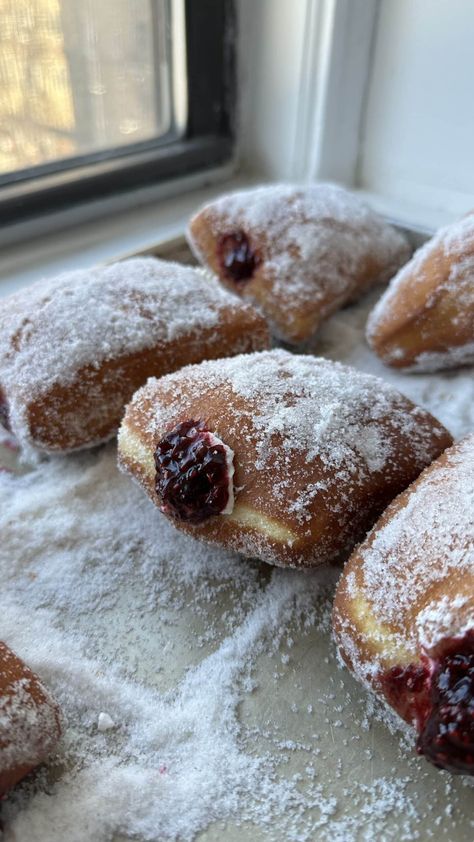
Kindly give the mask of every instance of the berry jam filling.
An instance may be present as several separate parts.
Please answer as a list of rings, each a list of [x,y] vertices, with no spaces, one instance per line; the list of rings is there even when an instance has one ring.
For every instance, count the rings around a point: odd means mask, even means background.
[[[454,773],[474,775],[474,632],[469,632],[465,637],[442,641],[442,651],[432,659],[423,654],[421,663],[392,668],[380,677],[381,686],[388,701],[404,719],[414,725],[418,729],[417,751],[438,767]]]
[[[8,403],[5,398],[3,393],[0,389],[0,423],[7,431],[11,431],[10,422],[9,408]]]
[[[238,231],[221,237],[218,246],[219,259],[222,270],[225,276],[235,282],[240,283],[250,280],[260,261],[258,257],[250,245],[248,238],[243,231]]]
[[[156,479],[155,488],[162,502],[162,511],[180,520],[192,523],[199,523],[228,509],[232,489],[228,458],[232,452],[207,429],[203,421],[187,420],[177,425],[160,440],[155,452]]]
[[[417,744],[417,750],[438,767],[448,770],[453,773],[474,775],[474,632],[470,632],[463,640],[453,641],[455,648],[437,660],[431,682],[430,699],[431,710],[420,732]]]
[[[390,704],[399,714],[402,718],[411,723],[418,723],[427,716],[427,696],[429,692],[429,667],[422,664],[408,664],[410,665],[393,667],[382,678],[382,685],[385,696]]]

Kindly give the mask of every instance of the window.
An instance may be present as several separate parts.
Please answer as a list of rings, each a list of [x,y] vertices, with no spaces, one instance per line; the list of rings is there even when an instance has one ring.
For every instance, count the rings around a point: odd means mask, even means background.
[[[5,0],[3,9],[0,42],[3,90],[0,106],[0,173],[6,181],[14,173],[20,174],[25,170],[108,149],[114,149],[149,139],[176,135],[176,128],[171,110],[172,104],[170,80],[171,72],[167,34],[169,30],[168,9],[163,0],[155,4],[141,3],[136,7],[126,0],[115,0],[98,4],[73,0],[37,0],[24,4],[11,0]]]
[[[5,222],[91,198],[169,178],[221,163],[230,157],[232,149],[233,55],[231,40],[226,36],[233,24],[233,8],[230,0],[103,0],[0,0],[0,218]]]
[[[434,207],[445,207],[457,215],[471,208],[474,195],[474,169],[472,165],[472,153],[474,141],[474,124],[472,102],[472,80],[474,72],[474,54],[472,48],[472,34],[474,30],[474,5],[463,0],[439,0],[435,4],[430,0],[383,0],[378,10],[373,41],[373,58],[362,125],[362,139],[357,180],[366,189],[382,192],[396,200],[405,198]]]
[[[243,92],[242,159],[249,167],[257,164],[260,174],[272,179],[303,180],[334,180],[360,191],[379,210],[394,221],[428,232],[470,210],[474,205],[474,169],[471,162],[474,139],[474,111],[471,105],[471,81],[474,70],[472,43],[474,4],[462,0],[300,0],[296,3],[289,0],[239,0],[240,60],[251,82]]]

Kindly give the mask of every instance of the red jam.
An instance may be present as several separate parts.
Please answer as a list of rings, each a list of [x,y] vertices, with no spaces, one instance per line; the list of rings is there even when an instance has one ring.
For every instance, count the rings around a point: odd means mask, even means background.
[[[220,238],[218,245],[218,253],[220,265],[223,273],[227,278],[239,284],[250,280],[252,277],[260,261],[257,255],[252,248],[248,238],[243,231],[235,231]]]
[[[163,437],[158,444],[154,455],[156,469],[155,488],[162,502],[162,511],[179,520],[195,523],[200,523],[223,511],[229,502],[229,473],[225,446],[216,442],[212,434],[201,420],[190,420],[182,421]]]
[[[435,659],[424,658],[422,663],[393,668],[382,677],[381,682],[384,693],[389,702],[403,718],[415,725],[418,731],[417,750],[436,766],[456,774],[474,774],[474,632],[470,632],[463,638],[455,638],[443,642],[442,650]]]
[[[427,698],[429,691],[429,666],[422,663],[396,667],[389,670],[382,678],[383,691],[390,705],[407,721],[413,724],[423,720],[426,715],[427,707]]]
[[[470,632],[463,640],[456,641],[455,649],[450,647],[450,651],[438,659],[432,676],[429,701],[431,709],[420,731],[417,744],[417,750],[438,767],[448,770],[453,773],[474,775],[474,632]]]
[[[7,431],[11,432],[10,421],[9,408],[8,403],[6,399],[2,390],[0,388],[0,423]]]

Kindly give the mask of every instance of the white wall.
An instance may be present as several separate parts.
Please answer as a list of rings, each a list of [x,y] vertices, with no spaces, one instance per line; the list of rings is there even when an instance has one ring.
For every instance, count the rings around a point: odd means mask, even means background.
[[[363,130],[357,182],[362,188],[399,199],[409,199],[430,207],[461,213],[473,206],[474,188],[474,2],[470,0],[381,0]]]
[[[293,160],[298,112],[307,3],[302,0],[238,0],[239,30],[239,85],[241,94],[239,127],[240,143],[239,153],[243,169],[250,174],[257,173],[261,178],[287,179],[293,176]]]

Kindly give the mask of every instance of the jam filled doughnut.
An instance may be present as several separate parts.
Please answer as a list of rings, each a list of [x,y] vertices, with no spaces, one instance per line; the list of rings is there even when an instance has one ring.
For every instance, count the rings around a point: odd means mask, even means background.
[[[409,257],[410,250],[404,237],[379,217],[354,195],[335,185],[317,184],[308,186],[274,185],[236,192],[222,197],[205,206],[191,219],[188,232],[189,243],[199,260],[213,271],[228,288],[256,304],[268,319],[274,335],[295,345],[308,339],[324,319],[379,281],[388,280]]]
[[[448,433],[434,418],[380,380],[328,360],[276,350],[201,363],[157,380],[153,378],[139,390],[128,407],[119,432],[119,465],[134,476],[155,504],[179,527],[196,537],[230,547],[243,554],[281,565],[312,566],[343,556],[359,540],[391,499],[404,488],[452,441]]]
[[[474,363],[474,213],[453,224],[441,229],[434,238],[418,250],[410,262],[396,275],[370,315],[367,325],[367,339],[372,349],[389,366],[417,371],[430,371]]]
[[[4,643],[0,641],[0,796],[13,786],[47,758],[55,748],[61,734],[60,715],[59,708],[39,679]]]
[[[418,731],[418,751],[437,766],[458,773],[474,775],[474,434],[449,449],[420,475],[417,480],[388,507],[367,538],[353,554],[346,566],[337,589],[334,610],[334,625],[336,640],[343,659],[356,676],[383,698]]]
[[[269,341],[265,321],[251,306],[245,305],[195,269],[151,258],[128,260],[105,267],[67,273],[55,279],[40,282],[0,301],[0,420],[13,432],[24,447],[48,452],[67,451],[99,443],[113,435],[120,422],[124,407],[135,391],[152,374],[160,376],[187,364],[267,347]]]

